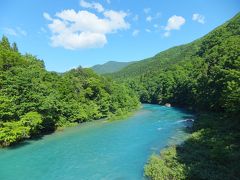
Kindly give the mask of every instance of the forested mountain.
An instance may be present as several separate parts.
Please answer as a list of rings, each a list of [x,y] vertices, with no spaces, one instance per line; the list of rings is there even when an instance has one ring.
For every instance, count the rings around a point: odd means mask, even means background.
[[[151,58],[134,63],[115,73],[105,75],[118,81],[127,83],[129,87],[135,90],[138,94],[142,102],[155,103],[162,104],[168,102],[180,106],[192,107],[192,108],[204,110],[225,111],[230,111],[238,114],[240,110],[238,104],[240,104],[240,89],[239,80],[240,76],[239,72],[240,64],[240,48],[239,44],[240,40],[240,14],[238,14],[232,19],[203,37],[191,43],[180,46],[174,47],[168,50],[162,52]]]
[[[97,65],[96,65],[90,68],[93,69],[96,73],[100,74],[113,73],[119,71],[125,67],[135,62],[119,62],[113,61],[109,61],[105,63],[100,65],[101,64]]]
[[[53,131],[58,127],[69,125],[76,123],[103,118],[110,118],[116,115],[122,115],[133,110],[139,105],[139,101],[133,92],[129,89],[120,84],[117,84],[108,79],[99,76],[90,69],[77,68],[62,74],[45,71],[44,62],[29,54],[21,55],[18,51],[16,43],[11,46],[7,38],[4,35],[0,43],[0,146],[7,146],[26,138],[41,134],[45,132]]]

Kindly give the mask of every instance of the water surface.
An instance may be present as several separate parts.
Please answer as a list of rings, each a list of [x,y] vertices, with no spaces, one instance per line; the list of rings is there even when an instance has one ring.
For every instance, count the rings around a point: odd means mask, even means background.
[[[149,157],[153,152],[157,153],[167,145],[181,142],[187,136],[184,132],[184,119],[189,118],[190,114],[179,109],[171,108],[155,105],[144,104],[142,108],[134,115],[126,120],[110,122],[102,121],[97,121],[81,125],[73,128],[69,128],[63,132],[59,132],[45,136],[41,139],[36,141],[28,141],[22,146],[0,150],[0,180],[69,180],[76,179],[97,180],[101,179],[103,180],[114,179],[118,180],[131,179],[143,179],[143,168]]]

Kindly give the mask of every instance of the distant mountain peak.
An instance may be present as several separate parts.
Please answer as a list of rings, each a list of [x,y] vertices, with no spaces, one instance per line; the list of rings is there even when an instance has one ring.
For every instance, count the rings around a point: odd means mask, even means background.
[[[93,69],[96,73],[100,74],[104,74],[117,72],[121,70],[127,66],[135,62],[131,61],[133,62],[121,62],[113,61],[109,61],[103,64],[100,64],[92,66],[91,69]]]

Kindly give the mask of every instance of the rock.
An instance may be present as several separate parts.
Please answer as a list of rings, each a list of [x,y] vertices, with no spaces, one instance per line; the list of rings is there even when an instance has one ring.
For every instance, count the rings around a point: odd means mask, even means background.
[[[165,106],[167,107],[171,107],[171,104],[170,103],[166,103]]]

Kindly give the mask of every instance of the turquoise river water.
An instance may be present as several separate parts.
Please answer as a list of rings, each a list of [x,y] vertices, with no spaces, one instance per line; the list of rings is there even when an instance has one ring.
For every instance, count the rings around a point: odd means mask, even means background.
[[[191,114],[179,109],[155,105],[144,104],[142,108],[132,116],[124,120],[109,122],[101,120],[83,124],[73,128],[68,128],[62,132],[57,132],[53,134],[44,136],[42,139],[28,141],[17,147],[8,148],[0,150],[0,180],[86,180],[135,180],[143,179],[143,168],[149,157],[153,153],[159,153],[160,150],[170,144],[179,143],[187,136],[184,132],[184,128],[186,124],[185,120],[191,117]]]

